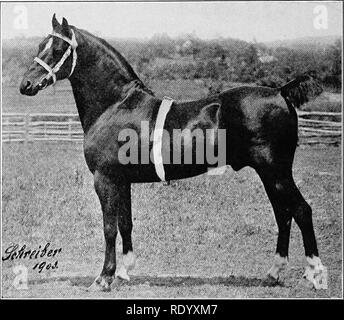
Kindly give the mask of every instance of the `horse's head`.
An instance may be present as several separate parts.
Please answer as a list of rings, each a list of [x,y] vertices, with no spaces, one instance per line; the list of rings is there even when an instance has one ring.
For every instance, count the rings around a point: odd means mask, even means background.
[[[76,50],[77,44],[74,31],[69,25],[66,19],[64,17],[61,25],[57,20],[54,13],[52,20],[53,31],[40,43],[38,53],[32,64],[24,75],[20,87],[20,93],[31,96],[36,95],[38,91],[43,89],[59,80],[67,78],[72,74],[76,65],[77,55]]]

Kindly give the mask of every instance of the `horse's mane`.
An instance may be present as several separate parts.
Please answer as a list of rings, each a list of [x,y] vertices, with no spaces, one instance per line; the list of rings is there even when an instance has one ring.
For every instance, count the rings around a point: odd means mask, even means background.
[[[126,70],[134,80],[135,82],[136,87],[146,91],[151,94],[154,95],[154,93],[147,87],[144,84],[135,72],[132,67],[122,55],[112,46],[105,40],[101,38],[96,36],[85,30],[77,28],[74,26],[70,26],[75,30],[76,30],[89,37],[97,41],[107,49],[107,50],[115,61],[119,62]]]

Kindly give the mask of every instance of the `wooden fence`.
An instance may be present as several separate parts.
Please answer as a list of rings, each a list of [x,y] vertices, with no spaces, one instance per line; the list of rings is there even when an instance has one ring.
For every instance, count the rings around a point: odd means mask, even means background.
[[[337,145],[341,145],[342,133],[342,113],[322,112],[308,112],[298,111],[299,125],[299,143],[302,144],[316,145],[318,144]]]
[[[24,142],[26,143],[32,141],[68,141],[83,142],[83,131],[80,123],[78,114],[43,113],[19,114],[21,113],[6,113],[2,115],[2,142]]]
[[[32,141],[58,141],[83,142],[83,133],[78,114],[42,113],[32,113],[28,114],[12,113],[2,114],[2,142],[22,142],[26,143]],[[299,143],[312,145],[323,144],[340,145],[342,134],[342,113],[314,112],[303,112],[298,112],[299,118]]]

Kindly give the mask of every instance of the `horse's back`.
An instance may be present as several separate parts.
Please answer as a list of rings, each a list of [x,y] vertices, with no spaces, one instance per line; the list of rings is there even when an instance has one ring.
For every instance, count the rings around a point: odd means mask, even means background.
[[[269,106],[273,107],[281,112],[288,112],[288,108],[284,99],[281,95],[279,89],[259,86],[241,86],[228,89],[219,93],[211,95],[205,98],[191,101],[185,101],[175,102],[173,107],[180,121],[186,121],[210,108],[208,107],[218,105],[219,118],[226,116],[226,114],[241,114],[241,117],[246,117],[251,118],[257,116],[257,112],[261,115],[269,111]]]
[[[223,107],[228,107],[229,105],[234,107],[238,106],[245,107],[249,107],[262,105],[267,103],[276,105],[282,107],[286,106],[285,102],[278,89],[268,87],[254,86],[241,86],[239,87],[231,88],[222,92],[218,94],[218,98],[225,104]]]

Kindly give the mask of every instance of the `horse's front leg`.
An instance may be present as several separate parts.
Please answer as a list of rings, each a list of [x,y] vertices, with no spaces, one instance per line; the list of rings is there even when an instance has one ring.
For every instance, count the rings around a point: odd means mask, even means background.
[[[103,218],[105,242],[106,247],[105,250],[105,258],[103,268],[101,274],[96,279],[89,289],[92,290],[98,290],[107,291],[112,290],[110,286],[114,279],[116,270],[116,242],[118,223],[118,218],[130,210],[130,183],[128,183],[122,179],[119,181],[110,178],[97,171],[94,173],[94,179],[95,189],[100,201],[103,214]]]
[[[129,184],[128,189],[125,193],[125,197],[122,199],[127,203],[119,213],[118,218],[118,226],[120,234],[122,238],[123,256],[123,263],[116,272],[116,276],[122,279],[129,281],[130,279],[128,272],[134,268],[136,259],[135,255],[133,251],[132,242],[132,238],[131,236],[133,224],[132,223],[131,200],[131,189]]]

